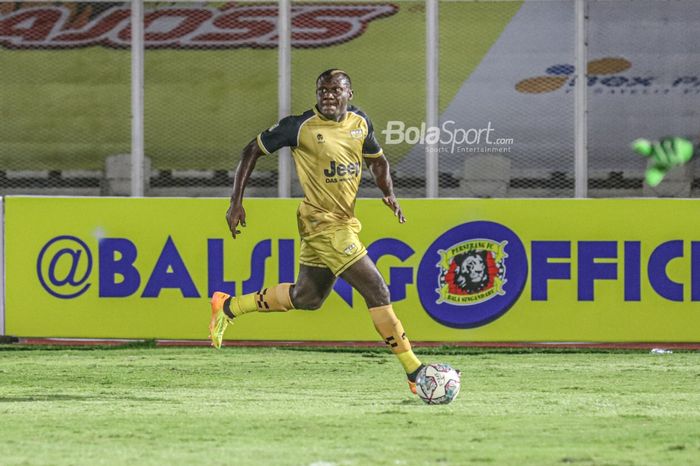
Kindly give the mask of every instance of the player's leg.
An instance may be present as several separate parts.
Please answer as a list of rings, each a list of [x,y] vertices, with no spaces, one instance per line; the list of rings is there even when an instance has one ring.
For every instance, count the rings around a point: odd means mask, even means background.
[[[319,267],[300,264],[300,268],[296,283],[292,287],[290,293],[291,300],[295,309],[311,310],[315,310],[319,309],[330,293],[336,280],[336,277],[331,270],[325,267]]]
[[[214,347],[220,348],[226,328],[235,318],[250,312],[283,312],[294,308],[290,297],[291,283],[281,283],[256,292],[238,296],[232,296],[223,292],[215,292],[211,299],[211,317],[209,326],[210,338]]]
[[[295,284],[281,283],[254,293],[250,293],[237,297],[221,292],[215,292],[211,300],[210,338],[214,347],[220,348],[226,328],[235,318],[250,312],[283,312],[293,309],[304,309],[313,310],[318,309],[328,296],[336,279],[334,274],[328,268],[312,266],[301,264],[299,274]]]
[[[410,342],[406,335],[401,322],[394,313],[390,300],[390,293],[385,281],[370,258],[366,255],[345,270],[340,276],[345,280],[362,295],[366,302],[375,327],[390,349],[397,356],[407,375],[411,391],[415,393],[415,378],[422,364],[412,351]]]
[[[301,264],[297,280],[294,284],[282,283],[263,290],[238,297],[228,297],[223,304],[224,313],[231,319],[252,312],[283,312],[294,309],[307,310],[318,310],[330,293],[337,277],[326,267],[318,267]]]
[[[279,284],[261,291],[237,297],[228,297],[223,300],[223,312],[231,319],[250,312],[282,312],[294,309],[315,310],[319,308],[330,293],[336,278],[332,271],[323,264],[315,252],[306,241],[302,241],[299,258],[300,268],[295,284],[285,283]]]

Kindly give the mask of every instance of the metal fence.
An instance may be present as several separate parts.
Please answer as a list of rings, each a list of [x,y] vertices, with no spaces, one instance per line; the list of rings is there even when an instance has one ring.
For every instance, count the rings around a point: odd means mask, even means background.
[[[0,0],[0,195],[29,194],[184,196],[228,196],[240,151],[255,135],[289,113],[301,113],[314,105],[314,79],[321,71],[334,67],[345,69],[353,78],[354,103],[369,114],[392,167],[397,194],[402,197],[612,197],[649,196],[697,197],[700,190],[693,163],[675,171],[654,190],[643,184],[646,161],[629,150],[633,138],[700,134],[700,54],[694,45],[700,40],[700,11],[695,0],[360,1],[259,2],[9,2]],[[254,196],[302,196],[288,150],[260,160],[246,194]],[[360,196],[376,196],[378,192],[365,172]]]

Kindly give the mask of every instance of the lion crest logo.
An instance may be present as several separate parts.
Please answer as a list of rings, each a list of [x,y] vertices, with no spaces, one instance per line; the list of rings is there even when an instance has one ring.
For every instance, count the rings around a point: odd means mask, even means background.
[[[448,302],[456,305],[465,306],[478,304],[497,296],[505,295],[503,285],[507,282],[505,260],[508,256],[505,250],[508,241],[497,242],[489,239],[473,239],[452,246],[445,250],[437,250],[441,260],[435,265],[440,269],[437,292],[439,297],[436,303]]]

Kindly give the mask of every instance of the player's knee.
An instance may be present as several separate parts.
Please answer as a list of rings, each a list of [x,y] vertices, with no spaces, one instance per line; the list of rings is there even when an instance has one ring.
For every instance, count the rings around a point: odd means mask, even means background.
[[[318,310],[322,305],[324,301],[324,297],[315,295],[315,294],[306,292],[302,289],[295,287],[291,295],[292,304],[294,305],[295,309],[306,310]]]
[[[323,299],[313,298],[304,298],[293,301],[293,303],[296,309],[307,310],[316,310],[320,309],[323,303]]]
[[[388,305],[391,303],[391,299],[390,292],[386,283],[382,282],[380,286],[372,293],[368,296],[365,296],[365,300],[368,307],[370,308]]]
[[[323,300],[317,299],[315,300],[310,300],[304,309],[309,310],[317,310],[321,308],[323,303]]]
[[[384,303],[389,304],[391,301],[391,297],[390,292],[385,283],[383,287],[381,290],[378,294],[378,298]]]

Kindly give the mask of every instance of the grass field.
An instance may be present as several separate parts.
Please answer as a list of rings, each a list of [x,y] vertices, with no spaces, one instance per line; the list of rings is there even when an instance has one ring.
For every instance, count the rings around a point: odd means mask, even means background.
[[[166,464],[307,465],[566,465],[700,465],[700,354],[692,352],[657,355],[644,352],[597,352],[457,349],[418,349],[424,360],[448,362],[464,370],[460,397],[449,406],[427,406],[409,394],[397,363],[383,349],[317,350],[230,347],[218,352],[208,348],[131,348],[74,349],[9,345],[0,348],[0,465],[159,465]]]

